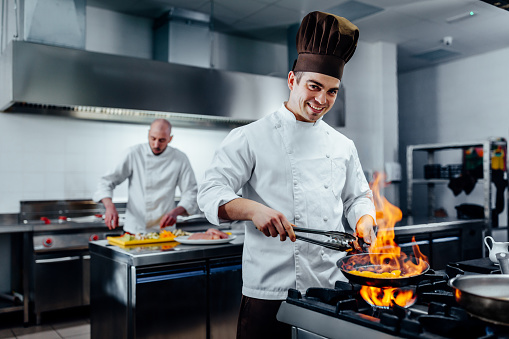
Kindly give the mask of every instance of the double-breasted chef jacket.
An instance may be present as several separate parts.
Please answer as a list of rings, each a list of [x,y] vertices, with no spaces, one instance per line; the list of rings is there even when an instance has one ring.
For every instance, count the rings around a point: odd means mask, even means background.
[[[193,214],[197,209],[196,197],[197,193],[197,185],[194,173],[188,158],[183,152],[168,145],[162,154],[154,155],[148,142],[130,147],[119,164],[101,178],[96,192],[93,199],[98,202],[107,197],[112,197],[114,188],[127,179],[129,180],[128,193],[124,231],[136,234],[159,230],[159,222],[162,217],[177,206],[175,199],[176,187],[180,188],[181,196],[178,205],[186,209],[188,213]]]
[[[370,214],[376,221],[372,193],[366,180],[353,142],[321,120],[314,123],[301,122],[283,105],[279,110],[255,122],[232,130],[219,147],[199,189],[198,203],[211,223],[218,225],[223,221],[218,218],[218,207],[240,196],[236,193],[241,190],[243,198],[251,199],[281,212],[296,226],[327,230],[345,231],[342,222],[343,213],[353,229],[362,215]],[[270,300],[281,300],[286,298],[288,289],[295,288],[303,292],[310,287],[333,287],[336,280],[345,280],[335,262],[346,254],[302,241],[293,242],[289,240],[282,242],[278,238],[267,237],[255,227],[251,221],[246,221],[243,255],[243,294],[249,297]],[[325,240],[321,235],[314,235],[318,239]]]

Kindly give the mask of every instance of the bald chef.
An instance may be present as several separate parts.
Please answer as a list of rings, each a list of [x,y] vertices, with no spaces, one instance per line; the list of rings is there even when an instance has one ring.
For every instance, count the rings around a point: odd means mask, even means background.
[[[103,203],[106,209],[105,218],[106,225],[111,229],[118,226],[118,213],[112,201],[113,189],[127,179],[129,180],[128,193],[128,198],[124,231],[134,234],[156,231],[164,227],[175,225],[178,215],[186,215],[194,213],[197,209],[196,199],[197,187],[195,176],[187,156],[182,152],[168,145],[173,138],[171,134],[172,125],[166,120],[158,119],[151,124],[148,134],[149,142],[136,145],[129,148],[118,165],[101,178],[96,192],[93,197],[94,201]],[[175,203],[175,193],[177,186],[182,194],[179,203]]]
[[[324,230],[344,231],[342,217],[344,212],[350,226],[368,243],[376,239],[374,230],[375,210],[371,191],[365,177],[353,142],[321,120],[332,107],[336,99],[344,65],[354,55],[359,35],[357,27],[344,18],[323,12],[312,12],[305,16],[297,34],[298,58],[287,78],[290,95],[278,110],[255,122],[231,131],[218,149],[199,189],[198,203],[210,222],[217,225],[223,220],[245,220],[245,241],[243,251],[243,294],[236,338],[290,338],[290,326],[277,321],[276,314],[290,287],[305,292],[308,287],[334,287],[335,281],[346,280],[335,264],[345,253],[302,242],[296,242],[291,224]],[[235,194],[242,188],[242,197]]]

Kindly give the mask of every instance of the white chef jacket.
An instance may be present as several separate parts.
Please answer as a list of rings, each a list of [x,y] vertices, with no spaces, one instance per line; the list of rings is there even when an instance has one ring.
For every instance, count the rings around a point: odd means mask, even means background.
[[[361,216],[368,214],[375,220],[375,210],[371,191],[363,173],[356,149],[353,142],[321,120],[311,123],[297,121],[293,113],[283,105],[279,110],[251,124],[232,130],[218,149],[199,189],[198,204],[210,222],[217,225],[221,222],[218,217],[218,207],[239,197],[236,193],[242,188],[242,197],[256,201],[281,212],[296,226],[327,230],[345,231],[342,222],[343,212],[353,229]],[[246,221],[243,255],[243,294],[249,297],[272,300],[285,300],[289,287],[305,292],[308,287],[333,287],[336,280],[346,280],[335,263],[346,254],[297,240],[281,242],[278,238],[267,237],[255,227],[251,221]],[[326,240],[324,236],[308,234],[317,239]]]
[[[159,155],[154,155],[147,142],[130,147],[120,163],[115,168],[104,175],[99,182],[98,188],[93,197],[94,201],[98,202],[107,197],[112,198],[114,188],[125,180],[129,179],[128,198],[124,231],[135,234],[150,231],[158,231],[160,218],[176,207],[175,198],[176,186],[181,190],[181,198],[177,206],[183,206],[190,215],[197,210],[196,198],[197,186],[194,172],[186,155],[179,150],[169,146]]]

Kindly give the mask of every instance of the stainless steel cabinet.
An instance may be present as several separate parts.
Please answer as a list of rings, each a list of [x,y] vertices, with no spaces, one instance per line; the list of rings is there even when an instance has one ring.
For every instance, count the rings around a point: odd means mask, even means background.
[[[207,273],[205,261],[190,263],[158,266],[147,268],[132,268],[135,279],[132,292],[132,304],[135,327],[135,338],[166,338],[170,337],[186,339],[206,338],[207,328]]]
[[[111,258],[96,254],[91,250],[90,272],[91,294],[91,339],[106,338],[204,338],[222,339],[235,338],[238,312],[240,306],[242,283],[242,267],[240,254],[182,261],[140,265],[119,262]],[[180,255],[174,252],[169,254]]]
[[[238,315],[241,300],[242,288],[242,261],[241,256],[227,259],[218,259],[210,260],[209,267],[209,282],[210,324],[210,339],[232,339],[236,338],[236,331]]]
[[[42,255],[36,255],[34,265],[34,285],[33,292],[34,310],[37,316],[37,323],[40,323],[40,316],[41,312],[78,306],[82,305],[82,295],[81,291],[82,281],[82,266],[80,265],[81,255],[71,254],[59,253],[58,257],[52,254]]]

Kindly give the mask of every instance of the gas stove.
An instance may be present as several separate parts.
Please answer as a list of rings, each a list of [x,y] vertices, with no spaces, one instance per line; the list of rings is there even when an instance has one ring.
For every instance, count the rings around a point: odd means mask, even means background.
[[[453,289],[448,284],[449,278],[461,274],[500,274],[499,268],[491,263],[488,258],[479,259],[449,264],[445,270],[437,271],[430,270],[415,286],[416,302],[411,306],[405,308],[394,304],[387,308],[376,308],[364,301],[359,292],[362,286],[346,282],[338,281],[333,289],[321,288],[309,288],[304,295],[293,289],[289,290],[287,301],[282,303],[277,316],[278,320],[293,325],[292,336],[299,339],[324,338],[478,338],[509,338],[509,326],[497,325],[472,316],[456,302]]]

